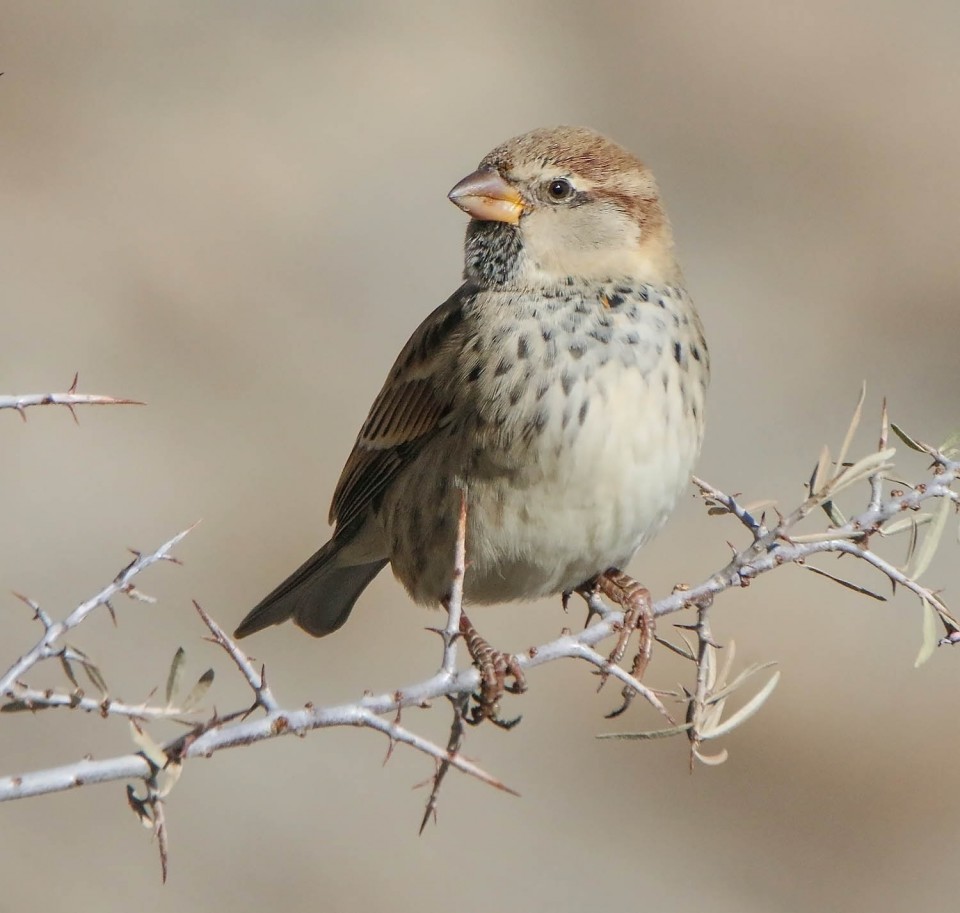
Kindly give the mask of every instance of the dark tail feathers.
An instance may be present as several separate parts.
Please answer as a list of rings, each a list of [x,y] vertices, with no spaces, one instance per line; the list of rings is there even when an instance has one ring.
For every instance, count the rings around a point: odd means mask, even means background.
[[[304,630],[316,637],[324,636],[336,630],[344,624],[360,594],[386,564],[386,559],[360,565],[340,565],[338,558],[343,544],[335,539],[331,540],[258,604],[244,619],[235,631],[235,636],[241,638],[272,625],[279,624],[291,618]]]

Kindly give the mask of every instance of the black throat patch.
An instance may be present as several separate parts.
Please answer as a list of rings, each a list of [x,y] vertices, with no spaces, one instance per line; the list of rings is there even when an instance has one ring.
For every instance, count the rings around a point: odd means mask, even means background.
[[[523,248],[518,229],[509,223],[471,220],[468,224],[466,233],[464,278],[484,287],[501,287],[509,284],[519,271]]]

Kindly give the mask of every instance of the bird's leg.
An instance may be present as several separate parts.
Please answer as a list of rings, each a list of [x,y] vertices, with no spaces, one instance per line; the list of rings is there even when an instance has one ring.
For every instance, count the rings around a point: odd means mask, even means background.
[[[655,630],[655,624],[650,593],[643,585],[613,566],[596,578],[596,583],[601,593],[620,605],[625,613],[618,641],[607,659],[609,664],[618,664],[625,654],[628,642],[634,630],[639,630],[639,646],[631,668],[631,675],[638,679],[642,678],[651,656]],[[609,716],[616,716],[625,711],[635,694],[633,689],[626,685],[623,691],[624,704]],[[601,687],[609,673],[601,672]]]
[[[499,716],[499,701],[504,692],[519,694],[526,690],[526,681],[516,657],[494,649],[476,630],[466,615],[461,613],[459,628],[469,653],[480,673],[480,692],[474,696],[476,702],[463,717],[474,726],[487,719],[501,728],[510,729],[520,721],[521,717],[505,720]],[[505,683],[508,676],[514,680],[510,686]]]

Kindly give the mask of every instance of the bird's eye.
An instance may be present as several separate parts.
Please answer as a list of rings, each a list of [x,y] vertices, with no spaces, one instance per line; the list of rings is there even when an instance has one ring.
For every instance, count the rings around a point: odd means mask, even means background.
[[[574,193],[574,189],[571,183],[567,179],[559,178],[549,182],[547,186],[547,193],[552,202],[562,202],[571,198]]]

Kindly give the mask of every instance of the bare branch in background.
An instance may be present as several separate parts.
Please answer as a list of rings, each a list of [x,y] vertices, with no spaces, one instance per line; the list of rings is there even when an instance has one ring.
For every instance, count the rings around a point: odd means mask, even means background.
[[[153,600],[135,588],[132,581],[140,572],[154,564],[164,561],[179,563],[169,552],[197,525],[193,524],[151,553],[145,555],[134,551],[135,558],[120,571],[113,581],[92,597],[79,605],[62,622],[54,622],[33,602],[23,597],[35,610],[35,618],[40,621],[44,629],[43,634],[34,646],[21,655],[0,677],[0,695],[17,696],[14,690],[18,682],[29,670],[42,661],[58,657],[69,669],[72,662],[81,662],[88,675],[99,676],[95,668],[87,662],[86,658],[65,647],[56,647],[65,634],[83,622],[89,614],[99,607],[111,607],[111,601],[121,594],[131,598],[149,601]]]
[[[70,388],[64,393],[49,393],[14,395],[0,395],[0,409],[15,409],[25,422],[27,417],[25,410],[29,407],[45,405],[59,405],[69,409],[75,422],[79,422],[74,407],[81,405],[145,405],[137,400],[92,394],[80,394],[76,392],[78,383],[78,374],[75,374]]]

